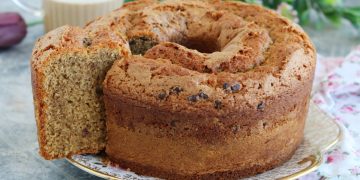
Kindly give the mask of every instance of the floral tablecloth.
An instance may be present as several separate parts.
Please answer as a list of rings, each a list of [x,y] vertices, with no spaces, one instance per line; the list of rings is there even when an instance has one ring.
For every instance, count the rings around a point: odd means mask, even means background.
[[[355,49],[345,58],[326,58],[319,56],[318,59],[317,69],[314,82],[315,92],[312,100],[323,110],[329,115],[336,119],[343,131],[343,136],[340,142],[332,149],[325,154],[324,161],[318,170],[301,178],[301,180],[326,179],[360,179],[360,47]]]

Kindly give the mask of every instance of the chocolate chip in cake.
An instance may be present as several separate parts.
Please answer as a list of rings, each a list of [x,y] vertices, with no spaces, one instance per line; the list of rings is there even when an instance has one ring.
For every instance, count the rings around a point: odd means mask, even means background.
[[[199,98],[206,99],[208,99],[209,98],[207,94],[206,94],[202,91],[201,90],[198,94]]]
[[[214,107],[217,109],[221,109],[222,107],[222,102],[219,100],[215,100],[214,103]]]
[[[233,93],[238,92],[240,91],[241,87],[241,85],[240,84],[236,84],[232,86],[231,85],[231,90]]]
[[[192,96],[188,96],[187,100],[188,98],[188,101],[193,102],[197,102],[199,100],[199,96],[197,95],[190,95]]]
[[[231,93],[232,91],[231,92],[231,88],[230,84],[225,82],[222,87],[226,93]]]
[[[84,128],[82,131],[82,136],[85,137],[89,135],[89,132],[87,128]]]
[[[234,93],[239,92],[242,86],[240,85],[242,84],[235,84],[230,86],[230,84],[228,83],[224,83],[223,85],[223,89],[226,91],[224,92],[231,93],[229,92]]]
[[[159,93],[158,96],[159,99],[162,100],[166,99],[167,95],[168,94],[164,91],[163,91]]]
[[[223,89],[226,90],[230,88],[230,85],[228,83],[224,83],[223,85]]]
[[[176,120],[172,120],[170,123],[171,127],[176,127],[176,125],[178,121]]]
[[[265,107],[265,103],[262,101],[257,105],[257,109],[261,111],[263,111]]]
[[[85,47],[89,47],[92,43],[92,40],[89,38],[84,38],[82,42]]]
[[[170,94],[176,94],[177,95],[183,91],[183,90],[184,89],[179,86],[173,86],[175,87],[171,87],[170,90]]]

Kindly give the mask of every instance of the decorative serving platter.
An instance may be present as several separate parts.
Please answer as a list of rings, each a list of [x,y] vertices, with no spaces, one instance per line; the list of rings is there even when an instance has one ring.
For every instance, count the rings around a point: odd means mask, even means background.
[[[248,178],[254,180],[259,179],[263,180],[270,179],[295,179],[317,169],[323,161],[323,153],[336,144],[342,137],[341,129],[335,121],[324,113],[312,103],[310,103],[309,112],[305,128],[304,140],[292,158],[281,166],[258,175]],[[130,180],[135,180],[156,179],[158,178],[138,175],[130,171],[113,166],[108,163],[105,163],[103,155],[75,155],[67,159],[70,163],[83,170],[96,176],[107,179]]]

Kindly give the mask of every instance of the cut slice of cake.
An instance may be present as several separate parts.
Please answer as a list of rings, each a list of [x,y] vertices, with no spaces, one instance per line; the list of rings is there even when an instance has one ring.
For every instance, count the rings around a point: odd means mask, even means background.
[[[104,107],[102,99],[102,83],[106,73],[116,59],[119,59],[128,54],[129,49],[128,45],[122,36],[109,31],[105,31],[100,29],[90,31],[76,27],[67,26],[63,26],[47,34],[38,40],[35,45],[32,56],[31,65],[35,112],[38,129],[38,134],[40,149],[40,154],[46,159],[51,159],[67,157],[73,154],[90,153],[96,153],[102,150],[105,146],[106,133],[105,132],[105,118]]]

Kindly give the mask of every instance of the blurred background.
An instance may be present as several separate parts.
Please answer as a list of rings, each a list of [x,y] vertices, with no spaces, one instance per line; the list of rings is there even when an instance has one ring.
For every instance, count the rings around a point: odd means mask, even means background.
[[[32,98],[29,62],[34,42],[47,31],[67,21],[71,23],[85,23],[90,16],[98,16],[120,6],[123,0],[112,2],[116,4],[106,5],[100,10],[89,14],[85,11],[69,10],[73,7],[72,3],[78,3],[77,6],[93,8],[87,3],[103,3],[108,0],[57,0],[65,3],[71,3],[68,6],[56,9],[44,9],[46,4],[41,8],[42,0],[24,0],[25,8],[20,6],[21,0],[15,3],[11,0],[0,0],[0,7],[0,124],[0,179],[99,179],[74,167],[64,160],[45,161],[37,154],[38,148]],[[246,0],[247,2],[261,4],[271,8],[295,22],[299,23],[310,36],[316,47],[320,57],[325,57],[321,61],[334,61],[337,67],[339,59],[343,60],[350,52],[360,46],[360,0],[275,0]],[[360,164],[352,164],[353,170],[348,173],[355,172],[353,176],[345,176],[350,179],[360,179]],[[322,175],[318,171],[319,175],[308,176],[308,179],[326,178],[331,175]],[[360,149],[357,145],[353,150],[359,154],[351,158],[360,158]],[[46,5],[53,8],[59,6],[55,4]],[[359,140],[359,130],[356,135],[355,140]],[[355,105],[359,109],[360,103]],[[328,157],[332,157],[330,153]]]

